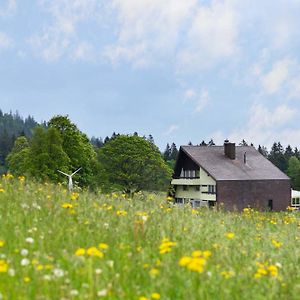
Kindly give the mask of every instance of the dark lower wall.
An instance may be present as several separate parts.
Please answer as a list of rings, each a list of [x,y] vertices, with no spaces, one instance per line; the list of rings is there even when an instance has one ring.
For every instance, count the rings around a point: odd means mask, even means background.
[[[244,208],[249,206],[256,209],[263,210],[268,210],[269,200],[273,200],[273,211],[279,211],[284,210],[291,204],[291,189],[290,180],[259,180],[251,181],[244,180],[242,181],[217,181],[217,201],[218,205],[223,204],[225,209],[230,210],[241,210]]]

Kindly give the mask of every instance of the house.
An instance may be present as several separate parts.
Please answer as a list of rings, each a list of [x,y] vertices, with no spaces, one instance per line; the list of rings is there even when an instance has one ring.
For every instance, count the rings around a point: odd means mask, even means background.
[[[291,201],[291,207],[293,207],[299,209],[300,207],[300,191],[294,190],[292,190]]]
[[[278,211],[285,210],[291,203],[291,189],[290,178],[281,171],[261,154],[253,146],[238,146],[226,140],[223,146],[182,146],[179,151],[176,163],[172,182],[171,183],[174,189],[175,203],[190,203],[193,207],[222,205],[226,210],[241,210],[247,207],[263,210],[271,210]]]

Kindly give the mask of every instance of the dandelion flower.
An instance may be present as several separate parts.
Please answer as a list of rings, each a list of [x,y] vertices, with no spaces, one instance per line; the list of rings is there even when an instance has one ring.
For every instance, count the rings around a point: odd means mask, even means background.
[[[63,205],[62,203],[62,208],[68,209],[73,208],[73,205],[69,203],[64,203]]]
[[[99,246],[99,248],[105,250],[109,248],[109,246],[105,243],[100,243]]]
[[[0,273],[6,273],[8,270],[8,263],[7,265],[6,261],[2,260],[0,260]]]
[[[100,250],[95,247],[91,247],[89,248],[88,248],[86,252],[88,256],[93,256],[102,258],[104,256],[103,252],[100,251]]]
[[[235,236],[236,235],[232,232],[229,232],[224,235],[229,239],[233,239]]]
[[[157,299],[157,300],[161,298],[160,294],[155,292],[151,294],[151,298],[153,299]]]

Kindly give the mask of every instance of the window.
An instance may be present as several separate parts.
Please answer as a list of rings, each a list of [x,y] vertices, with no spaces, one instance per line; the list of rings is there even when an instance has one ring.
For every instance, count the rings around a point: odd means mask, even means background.
[[[295,206],[300,206],[300,198],[292,198],[292,205]]]
[[[208,193],[211,194],[215,194],[216,192],[216,186],[214,185],[208,185]]]
[[[198,191],[200,191],[200,186],[195,186],[195,190]]]
[[[201,200],[194,200],[192,204],[193,207],[196,208],[201,206]]]
[[[184,199],[180,198],[175,198],[175,203],[180,204],[184,204]]]
[[[201,171],[197,170],[186,170],[182,169],[180,176],[182,178],[199,178],[200,173],[199,172]]]
[[[182,169],[180,174],[180,178],[184,178],[184,170]]]
[[[184,185],[183,186],[183,190],[186,191],[188,190],[188,186]]]

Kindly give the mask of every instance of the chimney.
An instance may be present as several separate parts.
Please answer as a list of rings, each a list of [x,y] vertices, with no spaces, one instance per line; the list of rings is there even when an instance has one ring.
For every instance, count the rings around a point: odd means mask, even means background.
[[[247,162],[247,153],[245,151],[244,156],[244,164],[248,163]]]
[[[236,154],[235,143],[230,143],[229,140],[225,140],[224,143],[224,150],[225,156],[226,156],[231,159],[234,160],[236,158]]]

